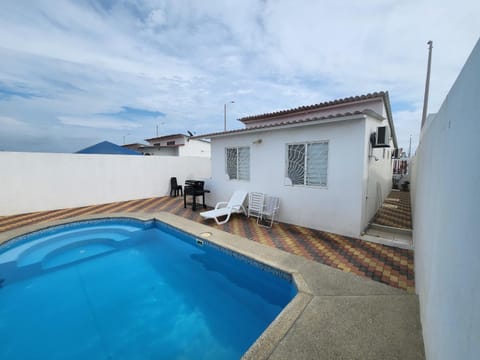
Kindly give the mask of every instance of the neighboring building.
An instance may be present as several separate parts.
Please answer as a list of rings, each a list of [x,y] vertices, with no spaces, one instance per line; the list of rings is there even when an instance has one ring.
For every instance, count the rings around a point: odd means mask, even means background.
[[[394,188],[398,189],[401,185],[407,181],[410,182],[410,177],[409,175],[410,171],[409,166],[410,168],[410,159],[404,151],[400,151],[400,157],[393,159],[393,174],[392,179]]]
[[[183,134],[172,134],[174,135],[169,135],[147,139],[148,145],[136,143],[132,144],[123,145],[123,147],[141,152],[146,155],[178,156],[193,156],[210,157],[211,153],[210,148],[210,142],[202,139],[192,139],[188,136]]]
[[[75,152],[81,154],[105,154],[126,155],[142,155],[142,153],[134,150],[123,147],[107,141],[104,141],[99,143]]]
[[[143,153],[142,148],[147,145],[139,143],[133,143],[131,144],[125,144],[120,147],[128,149],[135,151],[142,153]]]
[[[353,97],[261,115],[246,117],[239,120],[245,124],[244,129],[208,134],[195,137],[211,139],[212,153],[212,178],[207,185],[211,192],[208,202],[226,201],[236,189],[262,192],[280,197],[281,201],[279,221],[351,236],[360,236],[392,188],[392,152],[397,146],[388,92],[382,92]]]

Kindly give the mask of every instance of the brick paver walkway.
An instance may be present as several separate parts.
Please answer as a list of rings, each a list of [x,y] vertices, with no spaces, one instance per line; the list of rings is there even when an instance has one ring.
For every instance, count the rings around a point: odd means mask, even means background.
[[[397,228],[406,229],[412,229],[411,211],[410,196],[410,192],[398,191],[392,191],[385,200],[381,208],[380,208],[372,222],[376,224]]]
[[[149,212],[166,211],[235,234],[245,237],[263,244],[281,249],[289,252],[345,271],[354,273],[414,293],[414,274],[413,251],[385,246],[335,234],[282,223],[277,223],[270,229],[258,226],[254,218],[250,219],[242,215],[234,215],[228,223],[220,226],[213,221],[201,219],[198,209],[195,213],[190,208],[184,209],[182,198],[161,197],[135,200],[77,208],[56,210],[9,216],[0,217],[0,232],[6,231],[34,223],[46,223],[50,221],[69,218],[75,216],[91,214],[106,214],[116,212],[132,212],[136,211]]]

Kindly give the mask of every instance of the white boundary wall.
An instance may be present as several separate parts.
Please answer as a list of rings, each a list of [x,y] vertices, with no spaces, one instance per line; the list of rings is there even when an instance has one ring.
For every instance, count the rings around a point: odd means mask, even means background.
[[[75,154],[0,152],[0,216],[30,212],[82,206],[168,195],[170,190],[170,177],[176,176],[180,185],[188,178],[205,179],[210,177],[211,162],[209,158],[199,157],[140,156]]]
[[[478,138],[480,134],[480,42],[478,42],[438,113],[425,124],[412,171],[412,189],[415,256],[416,290],[419,295],[423,332],[427,359],[478,359],[480,352],[480,150]]]

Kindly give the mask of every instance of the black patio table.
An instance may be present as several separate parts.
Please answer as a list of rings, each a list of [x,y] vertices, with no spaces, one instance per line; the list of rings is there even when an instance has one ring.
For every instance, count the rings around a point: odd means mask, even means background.
[[[210,193],[209,190],[204,189],[204,181],[194,180],[186,180],[183,193],[184,201],[184,208],[188,207],[187,206],[187,196],[192,196],[192,211],[196,210],[196,196],[202,196],[203,203],[203,207],[206,208],[205,197],[205,193]]]

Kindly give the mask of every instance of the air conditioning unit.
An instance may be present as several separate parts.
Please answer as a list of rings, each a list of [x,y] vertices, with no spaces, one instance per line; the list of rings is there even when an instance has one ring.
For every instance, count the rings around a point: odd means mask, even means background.
[[[389,147],[390,147],[390,132],[389,127],[385,126],[381,126],[383,127],[377,127],[377,128],[376,132],[372,134],[371,139],[372,147],[382,148]]]

